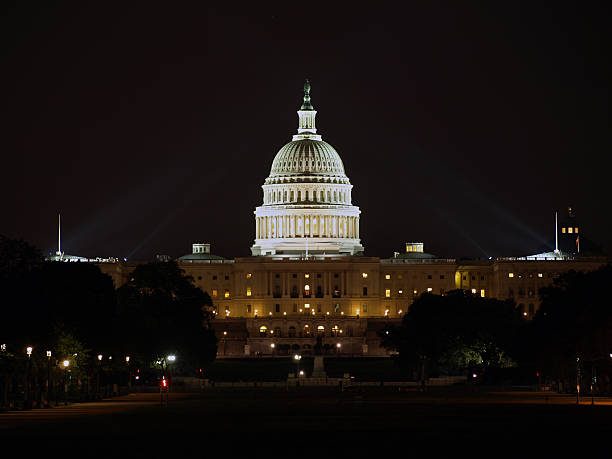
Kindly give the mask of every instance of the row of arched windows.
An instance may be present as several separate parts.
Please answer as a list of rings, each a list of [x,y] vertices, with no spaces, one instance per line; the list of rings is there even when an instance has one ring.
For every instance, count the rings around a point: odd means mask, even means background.
[[[337,337],[347,335],[349,336],[353,333],[348,333],[337,325],[333,325],[327,334],[326,331],[325,326],[321,325],[311,327],[309,324],[305,324],[302,330],[301,336],[310,336],[313,334],[324,336],[328,336]],[[272,329],[265,325],[261,325],[259,328],[259,333],[260,337],[282,337],[281,328],[277,326]],[[297,337],[297,330],[295,326],[289,326],[287,337]]]
[[[308,201],[350,204],[350,190],[344,190],[331,189],[323,190],[297,190],[291,189],[289,190],[270,190],[265,192],[265,203],[278,203],[295,202]]]

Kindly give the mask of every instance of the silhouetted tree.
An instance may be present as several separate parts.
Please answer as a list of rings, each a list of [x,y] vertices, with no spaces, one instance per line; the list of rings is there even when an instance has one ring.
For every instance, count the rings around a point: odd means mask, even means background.
[[[542,301],[533,321],[530,336],[531,357],[538,370],[548,377],[571,380],[570,385],[575,386],[576,366],[583,366],[583,370],[590,373],[592,369],[610,371],[610,354],[612,347],[612,310],[609,289],[612,284],[612,265],[607,265],[595,271],[585,273],[570,271],[558,277],[552,286],[541,289],[540,296]]]
[[[118,300],[119,312],[117,323],[125,352],[136,355],[146,363],[160,359],[170,354],[177,353],[177,366],[187,372],[204,367],[214,360],[216,353],[216,339],[213,331],[208,328],[208,323],[212,316],[213,307],[211,297],[193,284],[192,276],[186,276],[175,262],[159,262],[140,265],[134,270],[128,283],[118,289]]]
[[[403,317],[401,326],[386,328],[380,334],[383,346],[398,352],[398,358],[401,364],[412,367],[415,371],[417,378],[436,373],[456,374],[471,369],[503,368],[514,365],[512,358],[515,353],[515,337],[524,324],[513,302],[479,297],[466,291],[456,290],[442,296],[426,293],[421,295],[412,305]]]

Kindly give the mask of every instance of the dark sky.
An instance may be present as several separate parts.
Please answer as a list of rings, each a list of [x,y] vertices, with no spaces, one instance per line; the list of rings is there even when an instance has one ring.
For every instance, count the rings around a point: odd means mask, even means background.
[[[610,115],[609,16],[592,4],[557,2],[534,7],[532,3],[499,2],[489,5],[419,2],[397,9],[313,8],[265,7],[249,10],[175,9],[170,1],[160,8],[146,4],[114,8],[102,3],[32,6],[28,2],[2,3],[2,163],[0,233],[28,240],[46,252],[56,249],[57,213],[62,212],[63,248],[69,254],[149,259],[156,254],[182,255],[190,251],[192,241],[210,242],[214,253],[228,257],[249,255],[254,236],[254,208],[262,202],[261,188],[275,155],[296,130],[303,80],[310,78],[319,132],[340,154],[352,184],[354,204],[360,206],[362,239],[367,255],[390,256],[408,241],[424,241],[426,251],[444,256],[499,256],[531,254],[554,240],[554,214],[574,205],[584,234],[612,249]]]

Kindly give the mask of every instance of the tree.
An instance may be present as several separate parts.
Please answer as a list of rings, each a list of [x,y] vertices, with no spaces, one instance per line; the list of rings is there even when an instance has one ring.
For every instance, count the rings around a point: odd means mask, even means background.
[[[214,360],[216,353],[216,337],[208,325],[212,315],[213,306],[210,297],[194,284],[192,276],[186,276],[175,262],[158,262],[138,266],[132,273],[129,282],[118,289],[118,315],[116,324],[123,342],[125,352],[139,357],[145,362],[155,362],[172,353],[177,353],[177,364],[183,371],[188,372],[204,367]]]
[[[386,328],[381,333],[382,345],[388,349],[396,351],[401,364],[413,368],[418,378],[425,377],[426,369],[429,374],[455,374],[476,368],[483,370],[512,366],[514,363],[511,357],[515,352],[514,339],[518,330],[524,325],[513,302],[482,298],[467,291],[457,290],[442,296],[426,293],[418,298],[403,317],[401,326]]]
[[[569,379],[574,383],[577,367],[584,365],[584,371],[610,371],[610,351],[612,347],[612,309],[610,305],[609,287],[612,283],[612,265],[607,265],[597,270],[586,273],[570,271],[558,277],[552,286],[541,289],[540,294],[542,302],[533,321],[530,332],[530,346],[532,350],[532,360],[539,370],[552,378]],[[608,379],[612,374],[607,374]]]

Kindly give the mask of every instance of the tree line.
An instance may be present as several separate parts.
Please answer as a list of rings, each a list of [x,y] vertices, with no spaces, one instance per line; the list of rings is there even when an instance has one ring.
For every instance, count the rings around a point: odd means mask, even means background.
[[[71,382],[87,383],[89,392],[94,387],[92,375],[105,369],[103,376],[125,385],[129,374],[133,383],[136,373],[144,379],[148,373],[157,374],[168,364],[167,355],[177,356],[172,369],[173,374],[197,375],[214,360],[216,353],[216,337],[208,325],[212,315],[212,300],[173,262],[146,263],[135,268],[126,284],[116,289],[111,278],[92,263],[45,261],[41,251],[24,241],[0,236],[0,292],[2,306],[0,310],[0,369],[4,399],[9,388],[20,386],[19,375],[27,371],[33,380],[45,381],[50,371],[62,376],[62,363],[68,359]],[[33,348],[29,356],[27,352],[28,347]]]
[[[464,374],[474,381],[496,384],[502,383],[531,385],[542,384],[564,392],[576,390],[577,384],[601,392],[612,393],[612,306],[608,291],[612,281],[612,266],[608,265],[587,273],[570,271],[556,278],[553,285],[540,289],[541,304],[532,320],[526,320],[514,301],[484,298],[463,290],[452,291],[443,296],[424,293],[413,303],[402,319],[401,325],[384,328],[380,333],[384,346],[394,353],[397,364],[409,369],[418,381],[429,377]]]

